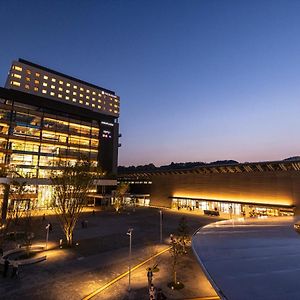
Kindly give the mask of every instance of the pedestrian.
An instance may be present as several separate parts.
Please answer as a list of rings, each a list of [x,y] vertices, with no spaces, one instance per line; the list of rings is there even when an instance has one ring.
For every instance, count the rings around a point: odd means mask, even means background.
[[[15,263],[12,265],[12,271],[11,278],[17,277],[18,279],[19,274],[18,265],[19,264]]]
[[[152,284],[153,274],[153,273],[151,268],[148,268],[147,271],[148,284],[148,288],[150,288]]]
[[[83,219],[81,223],[82,229],[83,229],[85,225],[84,222],[84,221]]]
[[[166,300],[167,298],[164,293],[163,293],[161,288],[158,288],[157,293],[157,300]]]
[[[157,300],[156,295],[156,289],[152,283],[149,289],[149,299],[152,300]]]
[[[95,210],[94,211],[93,209],[92,214],[95,215]]]
[[[44,222],[46,218],[45,219],[45,214],[44,212],[42,219]]]
[[[8,272],[9,266],[9,262],[7,258],[5,258],[4,262],[4,266],[3,277],[6,277]]]
[[[3,250],[4,249],[0,248],[0,257],[4,256],[3,255]]]

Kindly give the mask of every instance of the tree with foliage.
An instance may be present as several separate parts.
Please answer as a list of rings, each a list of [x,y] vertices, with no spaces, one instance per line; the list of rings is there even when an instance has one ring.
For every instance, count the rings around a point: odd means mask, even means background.
[[[189,228],[185,217],[182,217],[179,222],[177,230],[178,240],[179,238],[180,244],[181,244],[184,251],[186,254],[186,248],[189,244],[191,239],[190,238],[189,232]]]
[[[116,211],[117,213],[124,205],[124,198],[126,194],[129,190],[129,183],[125,182],[120,182],[122,183],[119,183],[115,192],[114,204],[113,204]]]
[[[185,217],[182,217],[179,222],[177,230],[177,235],[170,234],[170,239],[170,252],[172,259],[172,267],[173,281],[169,283],[169,287],[173,288],[174,289],[178,289],[183,288],[183,284],[177,281],[177,267],[181,257],[187,254],[187,252],[186,247],[189,245],[190,241],[189,230],[186,219]]]
[[[89,191],[93,185],[95,180],[104,175],[98,168],[93,167],[89,161],[78,160],[73,166],[69,164],[63,167],[61,173],[53,173],[51,176],[51,181],[53,185],[53,192],[52,201],[60,224],[66,237],[68,246],[72,246],[73,242],[73,232],[84,206],[86,205]]]

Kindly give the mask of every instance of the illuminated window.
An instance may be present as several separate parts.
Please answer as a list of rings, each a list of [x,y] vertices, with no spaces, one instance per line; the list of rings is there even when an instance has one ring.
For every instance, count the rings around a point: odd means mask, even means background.
[[[80,94],[80,97],[83,97],[83,94]]]
[[[84,102],[82,100],[78,100],[80,101],[78,102],[82,104]]]
[[[62,95],[60,94],[58,94],[58,98],[62,98]]]
[[[21,79],[21,75],[17,74],[12,74],[13,77]]]
[[[15,81],[11,81],[11,84],[16,86],[20,86],[20,83]]]
[[[40,73],[35,73],[36,78],[37,77],[40,77]]]
[[[93,97],[92,100],[95,101],[97,99]]]
[[[90,99],[90,97],[88,96],[86,96],[86,99]]]
[[[77,95],[77,93],[75,92],[73,92],[73,95]]]
[[[18,71],[22,71],[22,67],[17,66],[13,66],[13,70],[14,69]]]
[[[97,109],[101,109],[101,106],[100,105],[96,106],[99,108]]]
[[[26,72],[29,76],[31,73],[31,71],[27,69]]]
[[[112,112],[112,109],[109,109],[109,112]]]
[[[92,107],[95,107],[95,104],[92,104]]]
[[[28,77],[26,77],[26,81],[28,81],[29,83],[30,79],[29,77]]]
[[[43,86],[45,86],[46,88],[47,84],[48,83],[43,82]]]
[[[48,76],[44,75],[43,78],[47,80],[48,78]]]
[[[99,92],[98,96],[101,97],[102,96]]]
[[[116,111],[115,109],[114,113],[118,113],[117,109]]]
[[[56,82],[56,79],[54,78],[51,79],[52,82]]]
[[[39,84],[39,80],[34,80],[35,85],[36,84]]]
[[[64,82],[60,80],[59,83],[60,84],[62,85],[63,83]]]
[[[66,90],[66,93],[70,93],[70,90]]]
[[[50,92],[51,97],[52,96],[55,96],[55,93],[54,92]]]
[[[77,86],[75,85],[72,87],[75,89],[77,89]]]
[[[73,98],[72,101],[75,102],[76,102],[76,98]]]
[[[80,89],[80,91],[83,91],[84,90],[81,86]]]
[[[70,83],[65,84],[69,87],[70,87]]]
[[[94,91],[91,93],[94,95],[96,95],[96,92]]]
[[[66,96],[65,99],[68,100],[69,100],[69,96]]]
[[[51,85],[51,89],[55,89],[55,86],[53,85]]]
[[[112,106],[112,103],[108,104],[111,106]]]
[[[89,106],[89,102],[85,102],[86,105]]]
[[[118,108],[118,105],[114,105],[115,108]]]
[[[101,103],[102,102],[99,98],[98,101],[98,103]]]
[[[63,88],[59,87],[59,91],[63,91]]]
[[[90,90],[87,89],[86,92],[89,93],[90,93]]]
[[[118,102],[118,99],[113,100],[116,102]]]
[[[30,88],[28,84],[26,84],[25,87],[27,89],[29,89]]]
[[[34,91],[38,92],[38,87],[34,87]]]
[[[46,94],[47,91],[44,89],[42,91],[43,94]]]

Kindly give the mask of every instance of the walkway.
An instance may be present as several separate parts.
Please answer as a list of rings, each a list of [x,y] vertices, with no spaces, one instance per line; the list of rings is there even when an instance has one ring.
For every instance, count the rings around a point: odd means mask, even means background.
[[[224,299],[234,300],[261,299],[267,300],[286,299],[292,300],[300,299],[299,279],[300,277],[300,236],[293,230],[293,224],[297,221],[292,217],[286,217],[284,218],[252,219],[233,221],[224,221],[206,226],[195,235],[193,239],[193,246],[195,251],[214,282],[224,295]]]

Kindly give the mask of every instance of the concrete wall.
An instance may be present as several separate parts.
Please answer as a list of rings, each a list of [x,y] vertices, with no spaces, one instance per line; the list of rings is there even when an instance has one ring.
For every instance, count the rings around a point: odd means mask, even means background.
[[[201,174],[189,173],[185,174],[151,175],[152,182],[151,193],[151,205],[155,205],[168,207],[172,206],[170,196],[177,197],[185,197],[236,201],[243,202],[264,203],[268,204],[293,205],[300,206],[300,171],[272,171],[268,172],[258,172]]]

